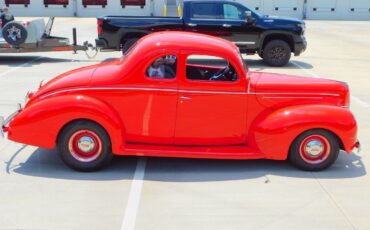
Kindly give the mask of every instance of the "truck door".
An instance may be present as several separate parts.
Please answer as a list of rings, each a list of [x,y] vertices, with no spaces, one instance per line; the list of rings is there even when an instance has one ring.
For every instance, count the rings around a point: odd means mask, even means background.
[[[228,39],[236,43],[240,47],[247,49],[253,49],[257,48],[258,35],[260,32],[258,28],[256,27],[254,23],[247,23],[245,17],[245,12],[250,10],[242,5],[237,3],[227,2],[223,2],[222,5],[222,11],[223,17],[221,25],[223,30],[228,31],[232,35],[230,38],[226,37],[223,38]],[[257,15],[252,11],[252,17],[257,21]]]

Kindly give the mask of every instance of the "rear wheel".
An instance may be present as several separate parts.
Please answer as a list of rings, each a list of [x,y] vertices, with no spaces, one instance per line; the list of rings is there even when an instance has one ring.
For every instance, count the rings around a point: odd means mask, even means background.
[[[109,137],[105,130],[99,125],[95,123],[87,121],[78,121],[65,127],[62,131],[58,139],[58,148],[59,154],[64,162],[73,169],[79,171],[96,171],[108,165],[112,158],[111,145]]]
[[[261,55],[263,59],[266,64],[275,67],[281,67],[286,65],[289,61],[291,57],[291,52],[292,52],[288,43],[282,40],[272,40],[266,44]]]
[[[289,155],[289,159],[292,164],[301,169],[309,171],[318,171],[323,170],[331,166],[335,162],[338,157],[340,148],[338,139],[331,133],[325,130],[310,130],[300,135],[293,143],[290,149]]]

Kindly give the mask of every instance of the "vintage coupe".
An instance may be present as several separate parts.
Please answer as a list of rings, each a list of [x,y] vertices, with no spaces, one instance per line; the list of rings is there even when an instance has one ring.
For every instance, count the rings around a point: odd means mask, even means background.
[[[289,160],[296,166],[305,170],[321,170],[330,166],[337,158],[341,148],[350,154],[355,147],[359,147],[356,121],[349,108],[349,90],[347,84],[338,81],[249,71],[242,58],[237,47],[232,43],[223,39],[200,34],[181,32],[159,32],[147,36],[141,39],[120,59],[71,71],[58,76],[39,88],[36,92],[29,93],[26,105],[3,122],[2,131],[7,132],[9,140],[45,148],[53,148],[57,146],[59,154],[65,163],[74,169],[82,171],[93,171],[101,168],[109,163],[113,154],[120,155],[229,159],[258,159]]]

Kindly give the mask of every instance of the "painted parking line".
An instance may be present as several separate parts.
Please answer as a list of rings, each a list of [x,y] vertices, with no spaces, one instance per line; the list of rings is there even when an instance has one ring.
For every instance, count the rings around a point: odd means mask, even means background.
[[[143,181],[145,174],[145,170],[147,159],[143,157],[140,157],[138,162],[136,168],[130,191],[123,221],[121,228],[121,230],[134,230],[135,226],[137,213],[140,202],[141,193],[143,182]]]
[[[30,61],[19,65],[15,67],[9,69],[5,71],[0,74],[0,77],[2,77],[10,73],[19,70],[17,69],[21,69],[21,68],[33,63],[34,62],[44,57],[38,57],[36,58],[35,58]]]
[[[292,64],[299,68],[306,73],[311,76],[315,78],[322,78],[321,76],[317,74],[312,71],[305,69],[304,67],[297,63],[293,61],[291,61]],[[365,109],[370,109],[370,104],[360,99],[359,98],[352,95],[351,94],[351,99],[361,106],[362,107],[367,108]]]

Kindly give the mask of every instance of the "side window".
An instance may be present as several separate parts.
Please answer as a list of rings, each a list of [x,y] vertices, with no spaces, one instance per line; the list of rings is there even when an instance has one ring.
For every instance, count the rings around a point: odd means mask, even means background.
[[[217,81],[230,82],[237,81],[239,77],[236,72],[234,67],[226,59],[214,56],[202,55],[192,55],[187,58],[186,69],[186,78],[190,80],[199,81]]]
[[[191,12],[192,10],[191,17],[195,19],[221,19],[222,17],[221,13],[219,10],[219,4],[211,3],[192,3]]]
[[[239,20],[243,20],[243,12],[236,6],[232,4],[223,4],[223,9],[224,19],[230,19]]]
[[[172,79],[176,77],[177,65],[177,59],[176,55],[165,55],[154,60],[147,69],[146,71],[147,77],[151,78],[160,79]]]

